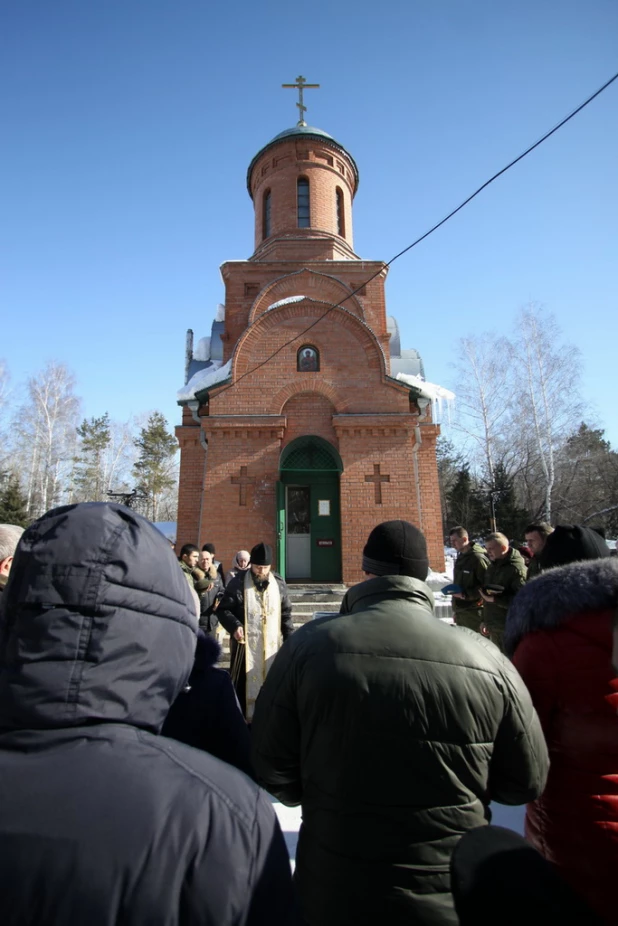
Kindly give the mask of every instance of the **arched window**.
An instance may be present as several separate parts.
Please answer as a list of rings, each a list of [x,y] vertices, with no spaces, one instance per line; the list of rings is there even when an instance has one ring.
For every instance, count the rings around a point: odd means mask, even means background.
[[[338,187],[336,189],[336,206],[337,228],[337,232],[340,236],[345,237],[345,216],[344,195],[342,190]]]
[[[299,178],[297,182],[297,223],[299,228],[310,227],[310,195],[309,182],[307,178]]]
[[[267,190],[264,194],[263,201],[263,238],[269,237],[271,233],[271,191]]]
[[[320,368],[320,359],[319,350],[314,346],[310,344],[304,344],[297,352],[297,372],[319,372]]]

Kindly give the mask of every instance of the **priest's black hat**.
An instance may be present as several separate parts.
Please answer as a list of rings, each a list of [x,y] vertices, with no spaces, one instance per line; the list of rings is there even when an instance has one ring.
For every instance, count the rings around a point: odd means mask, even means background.
[[[263,566],[272,565],[273,559],[273,551],[271,546],[262,542],[255,545],[252,549],[250,555],[250,560],[251,564]]]

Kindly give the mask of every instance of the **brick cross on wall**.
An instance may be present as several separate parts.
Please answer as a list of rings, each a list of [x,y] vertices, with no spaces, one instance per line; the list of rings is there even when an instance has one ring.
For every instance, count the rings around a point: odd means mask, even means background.
[[[239,506],[246,506],[246,489],[247,485],[253,485],[255,482],[255,478],[247,476],[247,466],[241,466],[240,471],[240,476],[231,476],[231,483],[239,485]]]
[[[375,504],[382,504],[382,493],[381,482],[390,482],[390,475],[380,475],[380,464],[373,464],[374,474],[365,476],[365,482],[374,482],[375,498]]]

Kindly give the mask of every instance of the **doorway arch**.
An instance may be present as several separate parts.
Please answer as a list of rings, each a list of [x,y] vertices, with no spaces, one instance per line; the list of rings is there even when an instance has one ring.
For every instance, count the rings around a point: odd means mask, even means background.
[[[289,581],[337,583],[341,581],[341,558],[340,474],[343,470],[341,458],[336,448],[326,440],[315,435],[309,435],[294,439],[281,452],[277,490],[277,534],[279,571]]]

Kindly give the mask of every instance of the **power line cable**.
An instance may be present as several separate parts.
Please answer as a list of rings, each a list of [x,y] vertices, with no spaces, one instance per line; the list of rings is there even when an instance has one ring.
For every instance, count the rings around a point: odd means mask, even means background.
[[[276,349],[270,356],[240,376],[234,383],[223,388],[219,395],[241,382],[245,378],[258,370],[285,349],[296,341],[302,338],[334,310],[341,307],[347,301],[383,272],[384,268],[389,267],[396,261],[427,238],[453,217],[496,180],[537,148],[566,124],[618,79],[618,73],[616,73],[591,95],[539,139],[486,181],[476,190],[443,218],[423,234],[385,263],[376,272],[338,303],[329,307],[327,311],[302,331]]]

